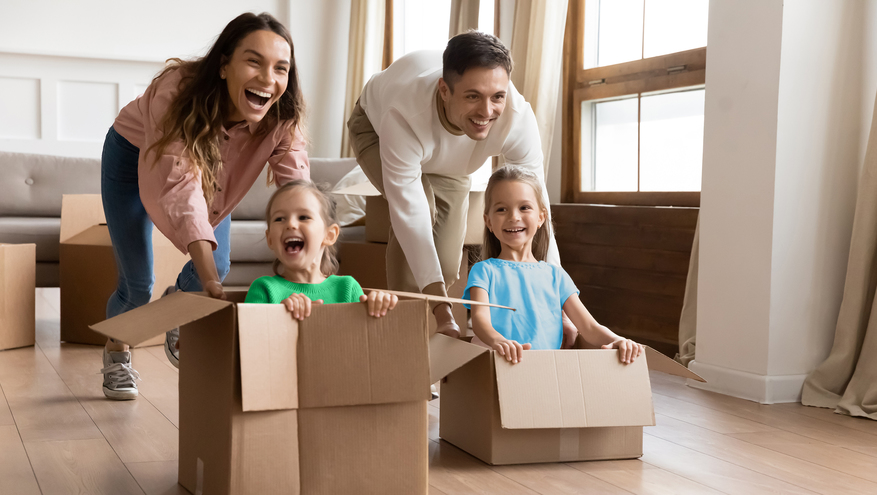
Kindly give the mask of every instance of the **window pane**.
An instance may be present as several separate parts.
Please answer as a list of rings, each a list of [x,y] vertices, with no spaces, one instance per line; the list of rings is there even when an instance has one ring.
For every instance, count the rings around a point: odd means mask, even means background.
[[[492,0],[483,0],[479,2],[478,30],[486,33],[495,34],[495,2]]]
[[[594,178],[594,191],[637,191],[637,119],[638,108],[637,97],[628,99],[605,102],[595,104],[595,134],[594,151],[595,155]]]
[[[444,50],[447,44],[449,29],[451,0],[432,0],[428,1],[418,0],[393,1],[394,9],[394,39],[399,38],[394,44],[393,55],[395,59],[417,50]]]
[[[705,90],[696,90],[642,97],[641,108],[640,191],[700,191],[703,148],[704,100]]]
[[[643,6],[644,0],[602,0],[599,4],[598,66],[605,66],[642,59],[643,13]]]
[[[706,46],[709,0],[645,0],[645,16],[643,57],[647,58]]]

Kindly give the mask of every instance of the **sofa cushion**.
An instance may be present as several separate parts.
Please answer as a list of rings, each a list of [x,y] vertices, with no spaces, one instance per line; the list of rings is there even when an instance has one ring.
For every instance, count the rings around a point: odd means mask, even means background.
[[[60,217],[62,194],[87,194],[100,193],[100,160],[93,158],[76,158],[22,153],[0,152],[0,172],[2,176],[0,183],[0,216],[35,217]]]
[[[274,185],[267,185],[267,167],[262,172],[253,186],[241,202],[231,214],[233,220],[264,220],[268,200],[276,189]],[[335,186],[341,178],[357,165],[355,158],[310,158],[310,164],[311,180],[319,184],[326,184],[331,188]]]
[[[59,255],[60,217],[18,217],[0,216],[0,242],[13,244],[36,243],[36,262],[58,262]]]
[[[263,220],[236,220],[231,223],[230,258],[232,263],[239,262],[273,262],[276,257],[272,251],[268,248],[265,233],[267,223]]]

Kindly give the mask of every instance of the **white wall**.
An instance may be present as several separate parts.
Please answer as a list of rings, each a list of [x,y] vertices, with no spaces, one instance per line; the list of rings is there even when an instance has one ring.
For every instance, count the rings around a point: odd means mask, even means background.
[[[313,2],[305,0],[217,0],[207,3],[194,0],[155,0],[147,4],[114,0],[3,0],[0,4],[0,113],[6,121],[0,125],[0,150],[79,156],[99,156],[104,134],[121,107],[142,91],[168,57],[188,58],[203,55],[228,21],[243,12],[269,12],[288,25],[293,36],[303,89],[308,106],[308,127],[311,136],[310,151],[313,156],[338,156],[344,119],[341,96],[344,92],[350,0]]]
[[[859,171],[877,85],[874,34],[865,35],[876,19],[874,8],[856,0],[825,2],[818,0],[713,0],[710,4],[700,236],[697,357],[690,367],[710,381],[703,387],[762,402],[798,401],[804,377],[826,357],[831,345],[843,289]]]

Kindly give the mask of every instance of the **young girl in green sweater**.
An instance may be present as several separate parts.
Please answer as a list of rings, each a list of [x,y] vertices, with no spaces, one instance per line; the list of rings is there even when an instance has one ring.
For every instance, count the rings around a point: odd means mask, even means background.
[[[335,201],[310,181],[294,180],[279,188],[272,196],[266,209],[266,218],[268,225],[266,236],[268,247],[278,256],[273,265],[275,276],[261,277],[253,282],[246,296],[246,303],[283,303],[295,319],[301,320],[309,316],[312,304],[322,304],[364,302],[368,304],[368,311],[371,316],[380,317],[396,306],[398,300],[397,296],[380,291],[371,291],[367,296],[353,277],[334,275],[339,266],[335,254],[335,244],[341,231],[336,219]]]

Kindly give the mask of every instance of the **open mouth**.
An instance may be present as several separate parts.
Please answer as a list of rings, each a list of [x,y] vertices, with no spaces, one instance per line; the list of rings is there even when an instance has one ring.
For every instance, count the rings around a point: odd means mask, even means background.
[[[284,240],[284,249],[287,254],[293,255],[301,252],[304,246],[304,240],[299,237],[292,237]]]
[[[248,88],[245,91],[245,96],[248,101],[254,108],[259,109],[263,108],[271,98],[272,94]]]
[[[481,120],[471,119],[470,117],[470,121],[478,127],[484,127],[488,125],[491,121],[491,119]]]
[[[504,228],[504,232],[508,233],[513,234],[523,233],[526,229],[522,227],[521,228],[505,229]]]

